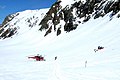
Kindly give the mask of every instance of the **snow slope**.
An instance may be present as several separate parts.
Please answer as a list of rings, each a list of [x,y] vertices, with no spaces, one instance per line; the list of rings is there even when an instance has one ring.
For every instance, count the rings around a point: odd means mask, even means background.
[[[115,16],[114,16],[112,20],[110,22],[109,14],[108,14],[102,18],[95,19],[97,20],[91,19],[87,22],[83,24],[80,24],[78,28],[72,32],[68,33],[63,32],[60,36],[56,37],[55,33],[54,32],[50,34],[46,37],[43,36],[44,32],[41,32],[37,31],[39,27],[35,27],[31,29],[25,29],[28,30],[23,33],[24,28],[19,31],[21,34],[16,35],[15,37],[6,39],[4,40],[0,40],[0,80],[120,80],[120,56],[120,52],[119,47],[120,47],[119,43],[120,39],[120,23],[120,19]],[[37,54],[40,54],[44,56],[45,56],[46,61],[35,61],[31,59],[28,59],[28,56],[33,56]],[[102,46],[105,48],[95,53],[94,51],[98,46]],[[55,62],[54,57],[57,56],[57,60]]]

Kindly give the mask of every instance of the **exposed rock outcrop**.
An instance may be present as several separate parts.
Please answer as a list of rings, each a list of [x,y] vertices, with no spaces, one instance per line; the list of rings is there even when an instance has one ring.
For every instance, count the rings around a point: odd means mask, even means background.
[[[118,0],[115,1],[111,0],[112,1],[106,0],[86,0],[86,2],[82,2],[81,0],[80,1],[76,1],[76,2],[63,8],[62,5],[59,4],[63,2],[60,0],[59,0],[55,3],[54,3],[48,12],[40,23],[39,25],[41,26],[40,29],[41,31],[45,29],[46,30],[48,30],[47,33],[48,33],[49,29],[52,27],[53,27],[57,34],[58,36],[58,30],[56,32],[56,29],[58,29],[60,30],[60,26],[56,26],[59,25],[61,20],[63,20],[65,23],[61,28],[64,27],[64,31],[69,32],[76,29],[79,24],[82,23],[86,22],[90,19],[92,18],[90,17],[94,17],[94,19],[101,17],[102,17],[107,14],[107,13],[112,12],[110,16],[111,17],[118,13],[120,10],[120,1]],[[52,31],[49,32],[50,34]],[[119,14],[118,17],[119,19]]]

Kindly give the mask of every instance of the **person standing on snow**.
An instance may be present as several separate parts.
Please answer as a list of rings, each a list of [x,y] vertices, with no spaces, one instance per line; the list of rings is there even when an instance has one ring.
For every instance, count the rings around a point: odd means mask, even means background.
[[[87,66],[87,61],[85,61],[85,69]]]
[[[56,61],[57,57],[57,55],[55,58]]]

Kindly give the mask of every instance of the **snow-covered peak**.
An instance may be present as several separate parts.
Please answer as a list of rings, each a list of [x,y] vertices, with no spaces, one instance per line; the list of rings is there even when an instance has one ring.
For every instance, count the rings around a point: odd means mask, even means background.
[[[63,8],[67,5],[70,5],[76,1],[73,0],[57,0],[62,2],[60,3]]]
[[[43,30],[47,30],[45,36],[52,32],[56,32],[57,35],[64,31],[69,32],[76,29],[78,25],[82,24],[88,21],[92,18],[96,19],[100,17],[102,17],[108,14],[108,12],[111,20],[113,16],[119,12],[119,2],[115,2],[111,0],[112,1],[104,0],[59,0],[55,3],[54,3],[44,18],[40,23],[41,29],[40,27],[41,32]]]
[[[80,1],[80,0],[59,0],[57,1],[61,1],[61,5],[63,8],[67,5],[69,5],[70,7],[70,5],[75,3],[76,2]],[[81,2],[85,3],[87,1],[85,0],[81,0],[82,1]]]
[[[27,10],[20,12],[16,12],[18,13],[12,14],[7,16],[2,24],[2,27],[0,29],[0,38],[4,38],[3,39],[11,37],[15,34],[20,34],[24,33],[29,30],[34,26],[35,27],[36,25],[38,30],[39,29],[38,25],[39,23],[44,17],[46,13],[49,9],[48,7],[47,9],[33,10]]]
[[[83,24],[93,18],[96,19],[100,17],[102,17],[108,14],[109,12],[109,16],[110,20],[112,19],[114,15],[118,13],[120,9],[119,6],[119,2],[116,0],[117,1],[109,0],[58,0],[58,1],[54,3],[51,7],[52,8],[47,9],[33,10],[28,10],[20,12],[7,16],[5,20],[2,25],[2,28],[0,28],[0,38],[7,38],[13,36],[14,34],[21,33],[22,30],[22,34],[23,33],[29,30],[34,27],[38,27],[36,28],[40,31],[43,31],[44,29],[45,33],[44,36],[48,35],[49,33],[53,33],[58,36],[59,35],[63,32],[69,32],[73,30],[77,29],[77,27],[81,24]],[[118,16],[119,18],[119,13]]]

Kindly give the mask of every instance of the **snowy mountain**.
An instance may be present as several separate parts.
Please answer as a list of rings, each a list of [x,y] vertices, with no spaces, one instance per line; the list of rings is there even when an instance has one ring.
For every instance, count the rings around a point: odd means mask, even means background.
[[[23,33],[27,31],[26,30],[28,31],[30,29],[34,26],[35,28],[36,26],[39,27],[37,26],[39,21],[41,21],[41,20],[44,16],[48,10],[49,9],[42,9],[40,10],[28,10],[21,12],[16,13],[14,14],[8,15],[5,19],[2,24],[2,26],[0,30],[0,38],[4,38],[3,39],[11,37],[15,34],[15,35],[18,34],[22,34]],[[22,33],[21,33],[21,29],[22,31]]]
[[[120,45],[120,17],[119,19],[120,13],[119,3],[117,0],[80,0],[82,1],[76,0],[60,0],[54,4],[48,9],[32,10],[28,10],[9,15],[5,19],[5,20],[0,28],[0,37],[1,35],[0,44],[0,80],[120,80],[120,53],[119,49]],[[46,61],[37,61],[33,59],[28,59],[28,57],[36,56],[38,54],[43,55]],[[95,6],[92,11],[88,8],[91,2]],[[83,8],[86,8],[86,5],[88,10],[86,14]],[[105,10],[105,6],[110,9],[106,12]],[[103,49],[99,49],[98,46],[104,47]],[[86,21],[86,18],[89,16],[91,17]],[[90,1],[96,1],[93,3]],[[113,3],[110,6],[109,3]],[[115,8],[109,8],[113,6]],[[83,5],[85,6],[80,9]],[[56,55],[57,59],[55,60]],[[106,6],[109,5],[109,7]],[[61,18],[60,16],[61,13]]]
[[[40,30],[48,29],[47,30],[47,31],[45,35],[46,36],[47,34],[52,32],[51,29],[53,28],[54,32],[55,30],[58,36],[61,32],[61,28],[63,28],[64,31],[69,32],[76,29],[80,23],[83,23],[87,21],[92,18],[96,19],[97,18],[105,16],[107,13],[111,12],[110,17],[110,18],[119,12],[120,8],[120,1],[100,0],[76,0],[78,1],[74,0],[69,0],[69,2],[64,0],[65,1],[61,0],[59,1],[52,5],[52,6],[40,23],[41,27]],[[64,4],[67,3],[66,5]]]
[[[24,26],[26,26],[26,28],[31,28],[36,26],[40,28],[39,29],[37,29],[41,31],[46,30],[46,33],[43,35],[45,36],[54,31],[57,36],[61,34],[61,30],[64,31],[69,32],[76,29],[80,23],[81,24],[82,24],[88,21],[89,19],[94,18],[94,19],[105,16],[106,14],[111,13],[110,16],[111,20],[113,16],[119,12],[120,8],[120,1],[118,0],[69,0],[69,2],[67,2],[64,0],[58,0],[57,2],[52,5],[50,9],[40,10],[28,10],[9,15],[6,17],[2,24],[2,28],[0,30],[0,38],[4,38],[3,39],[11,37],[15,34],[19,34],[19,30]],[[119,13],[117,17],[120,17]],[[20,25],[21,24],[23,25]]]

